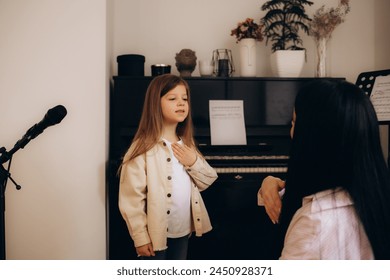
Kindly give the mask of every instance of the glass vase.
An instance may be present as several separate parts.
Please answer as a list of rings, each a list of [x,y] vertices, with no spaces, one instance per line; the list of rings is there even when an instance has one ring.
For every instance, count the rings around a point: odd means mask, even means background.
[[[315,77],[326,77],[327,75],[326,59],[327,53],[327,46],[328,38],[318,38],[317,40],[316,38],[317,56],[317,63],[316,68]]]

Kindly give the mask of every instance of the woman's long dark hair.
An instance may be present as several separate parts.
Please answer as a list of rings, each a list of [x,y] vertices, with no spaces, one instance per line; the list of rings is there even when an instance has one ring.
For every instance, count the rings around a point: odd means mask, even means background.
[[[338,187],[344,188],[349,194],[354,202],[354,206],[369,239],[376,259],[390,259],[390,185],[389,172],[381,149],[378,120],[374,109],[368,97],[356,86],[346,81],[324,80],[316,80],[303,87],[297,96],[295,104],[296,119],[286,183],[286,192],[284,197],[281,218],[281,225],[285,233],[295,211],[302,206],[302,197],[321,191]]]

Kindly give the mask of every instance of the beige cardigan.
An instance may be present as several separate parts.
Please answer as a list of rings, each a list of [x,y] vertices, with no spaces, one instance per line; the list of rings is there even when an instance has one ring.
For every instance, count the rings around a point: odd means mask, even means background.
[[[119,194],[119,209],[127,225],[130,234],[136,248],[151,242],[155,251],[163,250],[167,248],[167,229],[168,225],[167,212],[170,208],[171,201],[172,181],[172,162],[168,148],[162,139],[161,141],[145,154],[139,156],[123,165],[121,170]],[[200,193],[207,188],[217,179],[217,175],[215,171],[204,159],[201,155],[198,155],[195,163],[191,166],[184,166],[191,179],[192,184],[191,199],[192,226],[196,236],[200,236],[212,229],[208,214]],[[129,157],[132,146],[123,158],[125,162]]]

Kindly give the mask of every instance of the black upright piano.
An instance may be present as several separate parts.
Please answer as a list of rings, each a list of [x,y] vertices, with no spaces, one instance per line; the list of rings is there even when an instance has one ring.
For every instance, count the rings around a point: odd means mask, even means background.
[[[280,243],[279,229],[268,218],[263,207],[257,206],[257,192],[263,179],[268,175],[285,178],[290,144],[290,127],[295,97],[301,85],[315,78],[211,78],[192,77],[186,78],[191,90],[192,114],[197,145],[211,166],[215,168],[219,177],[213,185],[201,193],[207,207],[214,230],[200,237],[191,236],[190,241],[188,258],[201,260],[214,259],[224,260],[235,259],[241,260],[250,259],[275,259],[279,257]],[[113,89],[110,96],[110,139],[107,190],[107,213],[108,259],[136,259],[134,247],[118,208],[118,182],[117,171],[120,161],[136,131],[141,114],[145,93],[152,77],[137,77],[115,76],[113,80]],[[209,113],[209,100],[243,100],[247,141],[247,145],[211,145]]]

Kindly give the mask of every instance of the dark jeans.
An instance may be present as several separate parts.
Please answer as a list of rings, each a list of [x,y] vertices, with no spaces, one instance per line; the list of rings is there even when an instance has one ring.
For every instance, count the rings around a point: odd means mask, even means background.
[[[168,248],[166,250],[160,251],[155,251],[155,256],[149,257],[140,257],[141,260],[186,260],[187,258],[188,242],[189,237],[187,234],[186,236],[178,238],[168,238],[167,240],[167,244]]]

